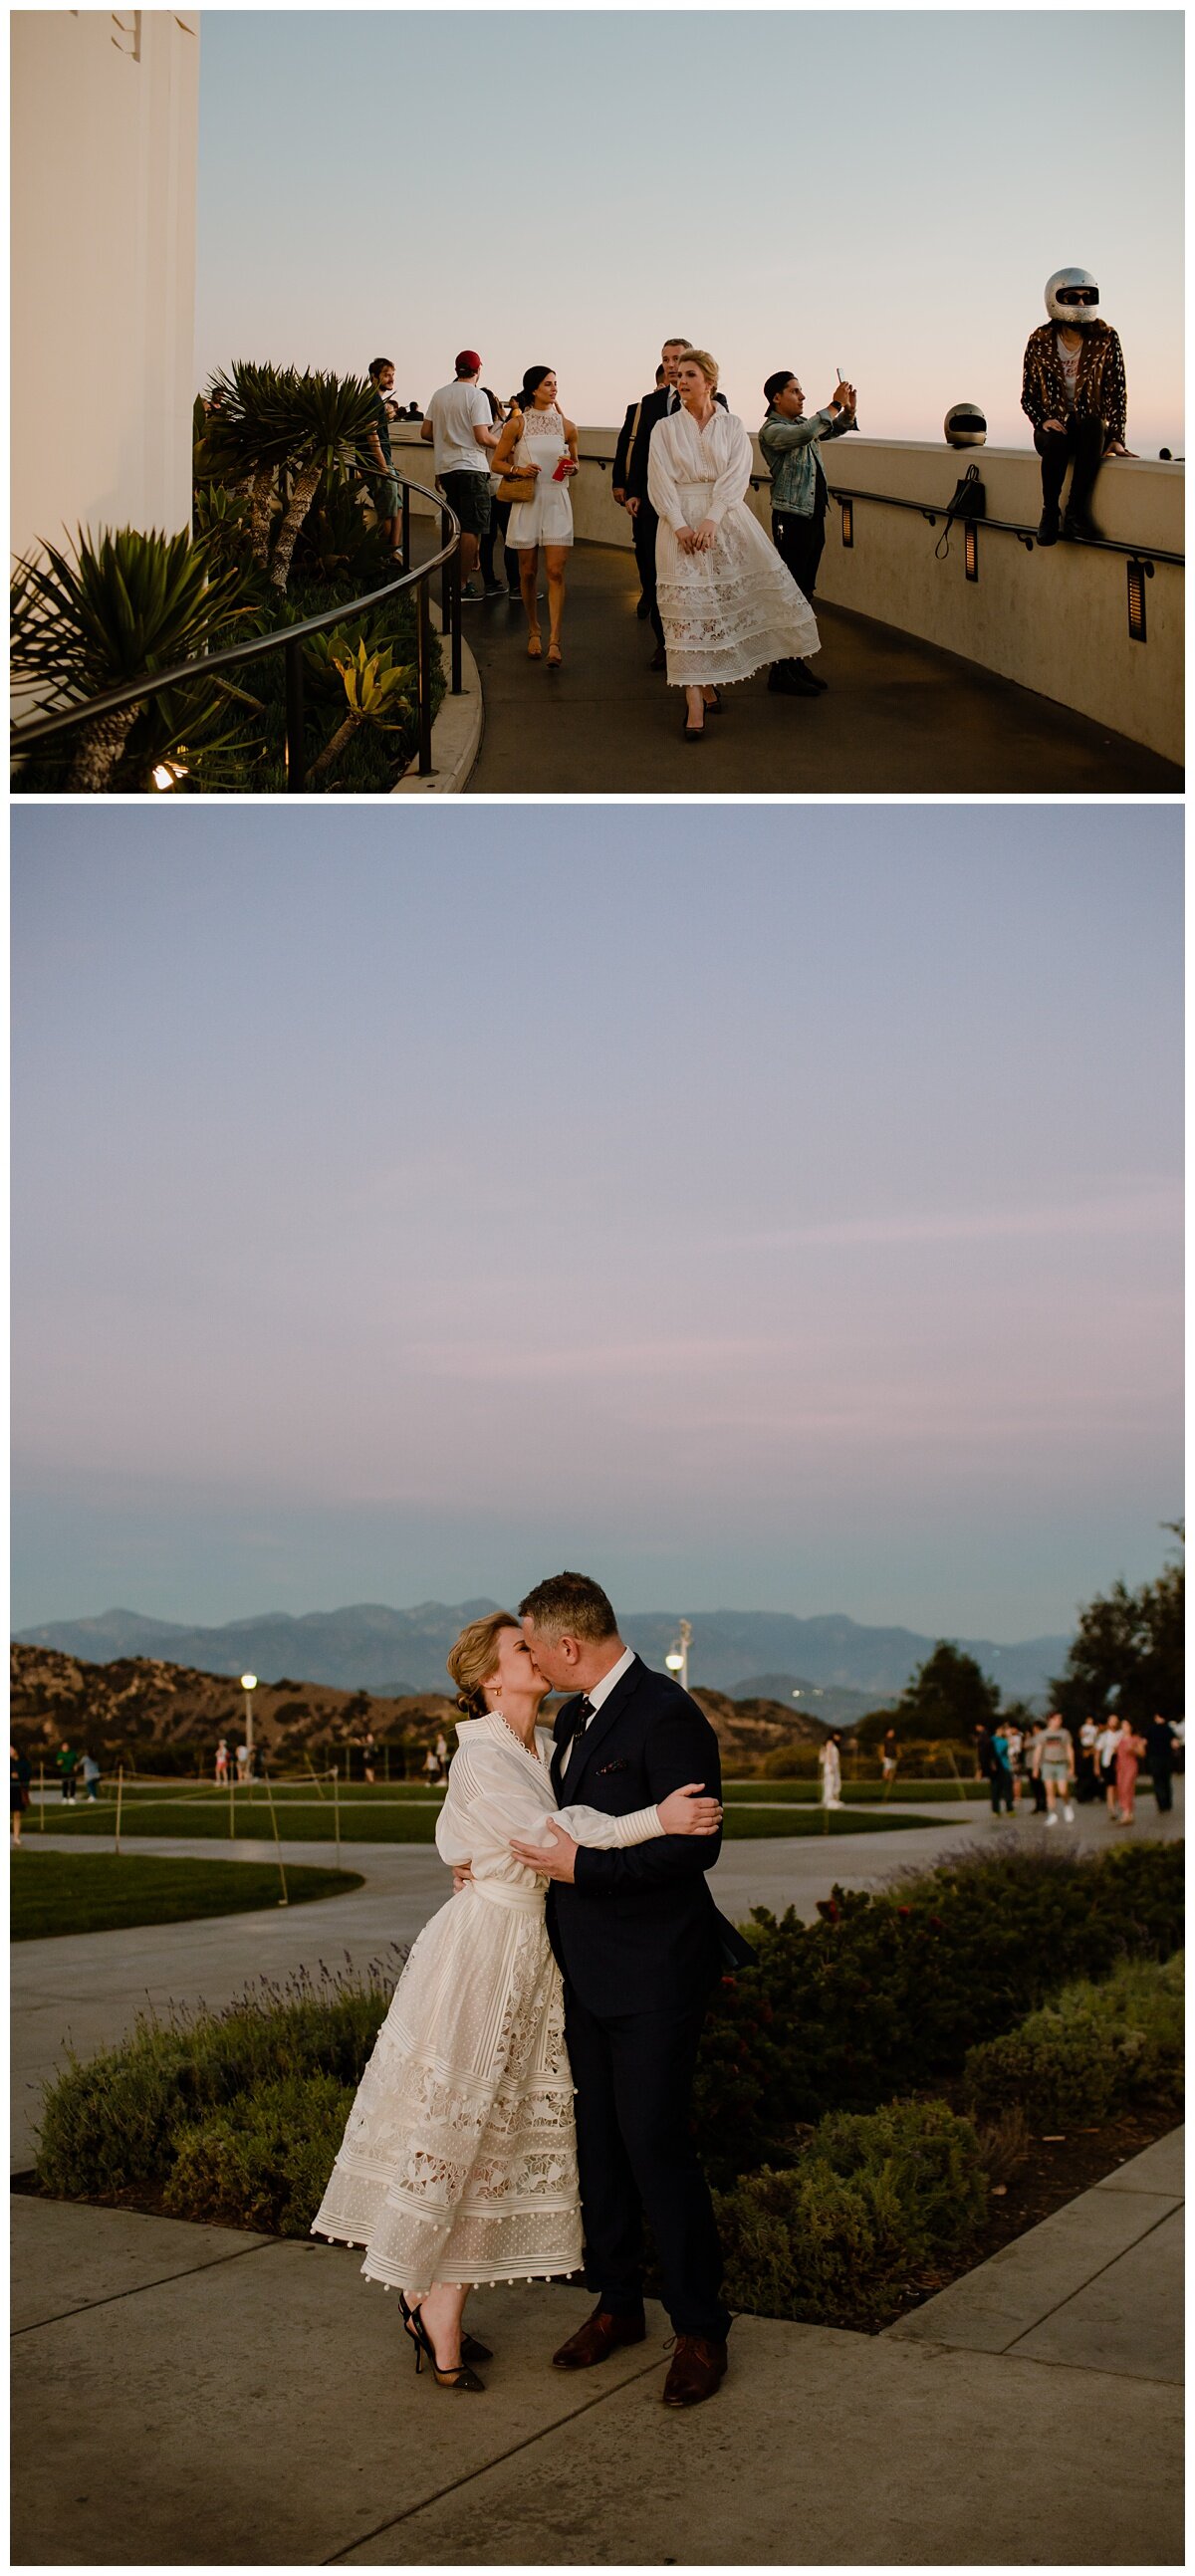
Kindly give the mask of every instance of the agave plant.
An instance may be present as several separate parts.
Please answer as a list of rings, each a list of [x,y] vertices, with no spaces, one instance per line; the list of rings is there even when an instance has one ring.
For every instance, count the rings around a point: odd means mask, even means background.
[[[391,648],[370,653],[363,638],[354,653],[343,646],[329,657],[340,674],[348,704],[348,714],[308,771],[310,782],[327,772],[343,749],[364,726],[372,726],[383,732],[399,731],[412,710],[406,690],[411,677],[411,666],[394,668]]]
[[[279,408],[287,429],[287,454],[297,465],[292,492],[275,545],[269,578],[279,591],[285,592],[296,539],[323,477],[355,463],[373,422],[376,397],[371,387],[361,380],[314,372],[292,381]]]
[[[15,682],[35,690],[43,710],[50,712],[216,646],[240,610],[240,576],[232,567],[213,573],[206,549],[194,548],[188,535],[125,530],[76,533],[73,561],[54,547],[17,563],[12,586],[12,669]],[[146,760],[163,759],[189,721],[202,725],[213,704],[210,691],[202,701],[193,688],[116,710],[77,727],[64,786],[75,792],[102,793],[109,788],[139,720],[145,719]]]

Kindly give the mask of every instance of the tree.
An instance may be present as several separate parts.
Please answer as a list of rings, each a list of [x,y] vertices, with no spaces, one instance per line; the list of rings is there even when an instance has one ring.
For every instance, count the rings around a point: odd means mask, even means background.
[[[1168,1563],[1156,1580],[1133,1592],[1119,1579],[1106,1596],[1098,1596],[1082,1611],[1064,1675],[1051,1683],[1052,1702],[1072,1726],[1114,1708],[1138,1724],[1156,1714],[1174,1720],[1184,1713],[1184,1567],[1178,1560]],[[1182,1524],[1165,1524],[1182,1542]]]
[[[949,1641],[940,1641],[906,1686],[891,1719],[898,1733],[924,1741],[947,1740],[971,1745],[977,1725],[994,1726],[999,1712],[1000,1688],[983,1674],[977,1662]]]

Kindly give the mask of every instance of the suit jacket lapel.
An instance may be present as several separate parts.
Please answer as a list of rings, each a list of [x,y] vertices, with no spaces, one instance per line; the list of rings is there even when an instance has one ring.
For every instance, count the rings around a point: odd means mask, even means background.
[[[580,1779],[636,1686],[644,1666],[637,1658],[590,1721],[568,1784],[568,1796],[571,1801],[577,1796]]]
[[[554,1749],[549,1768],[549,1775],[558,1805],[562,1803],[561,1790],[565,1756],[572,1742],[575,1714],[579,1695],[575,1694],[561,1708],[554,1723]]]

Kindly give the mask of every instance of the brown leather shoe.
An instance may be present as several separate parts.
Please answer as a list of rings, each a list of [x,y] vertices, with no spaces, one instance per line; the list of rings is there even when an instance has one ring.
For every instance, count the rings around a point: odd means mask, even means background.
[[[603,2310],[600,2303],[592,2315],[553,2355],[553,2365],[568,2370],[585,2369],[603,2361],[618,2347],[642,2342],[646,2336],[645,2316],[616,2314]]]
[[[679,2407],[696,2405],[715,2394],[728,2366],[727,2343],[677,2334],[673,2358],[662,2394],[663,2404]]]

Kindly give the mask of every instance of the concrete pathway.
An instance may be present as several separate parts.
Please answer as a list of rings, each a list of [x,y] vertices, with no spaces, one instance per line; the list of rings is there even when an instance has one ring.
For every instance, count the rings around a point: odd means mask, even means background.
[[[219,2008],[258,1974],[284,1980],[303,1966],[364,1967],[375,1958],[396,1971],[395,1947],[409,1944],[446,1894],[446,1874],[434,1847],[422,1845],[342,1844],[343,1865],[365,1875],[366,1885],[356,1893],[313,1905],[21,1943],[12,1948],[10,2163],[17,2172],[31,2165],[44,2085],[62,2064],[68,2047],[84,2058],[122,2038],[142,2010],[205,2002]],[[718,1904],[731,1919],[745,1919],[755,1904],[780,1913],[791,1904],[807,1921],[835,1883],[875,1890],[899,1872],[996,1838],[1028,1838],[1045,1830],[1027,1811],[1015,1824],[994,1825],[985,1806],[959,1803],[947,1826],[912,1824],[906,1833],[736,1842],[726,1845],[710,1880]],[[274,1844],[139,1837],[131,1847],[140,1853],[270,1862]],[[1148,1801],[1139,1811],[1138,1834],[1182,1836],[1184,1783],[1179,1780],[1173,1815],[1158,1819]],[[1099,1809],[1079,1809],[1074,1835],[1080,1848],[1101,1848],[1115,1838]],[[285,1841],[284,1861],[331,1860],[329,1845]],[[50,1850],[79,1850],[78,1840],[32,1831],[29,1840]],[[102,1838],[87,1837],[85,1850],[105,1849]],[[922,1812],[941,1820],[944,1807],[933,1803]]]
[[[727,693],[726,713],[709,724],[709,741],[692,748],[681,739],[681,694],[646,667],[654,647],[650,631],[634,614],[638,585],[633,555],[622,549],[579,544],[570,563],[562,669],[528,661],[522,609],[504,598],[464,609],[465,629],[481,673],[485,720],[481,752],[469,786],[474,795],[636,792],[661,796],[895,794],[912,796],[1005,793],[1126,795],[1182,792],[1183,772],[1157,755],[1057,704],[887,626],[817,602],[823,646],[816,668],[830,685],[818,700],[771,697],[764,672]]]
[[[578,2379],[552,2372],[547,2356],[590,2305],[580,2290],[524,2286],[478,2294],[476,2329],[495,2349],[484,2398],[454,2400],[411,2371],[396,2302],[360,2281],[355,2252],[27,2199],[15,2199],[14,2560],[21,2565],[1106,2565],[1181,2564],[1181,2405],[1170,2316],[1181,2173],[1169,2140],[1072,2205],[1065,2258],[1054,2218],[889,2334],[875,2338],[748,2317],[734,2325],[731,2373],[715,2401],[692,2417],[660,2409],[666,2320],[651,2309],[648,2341]]]

